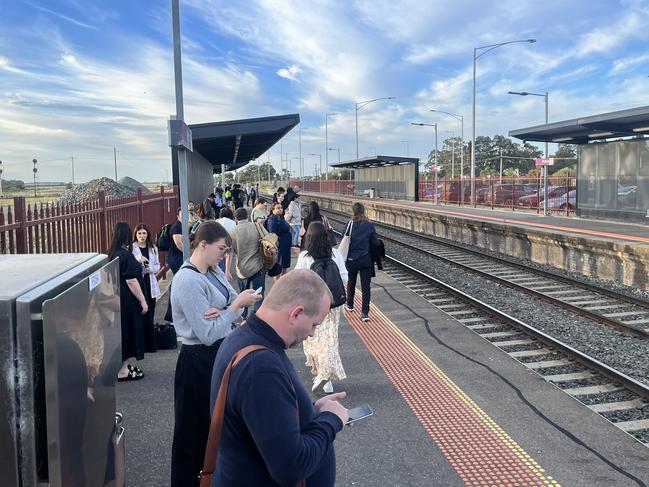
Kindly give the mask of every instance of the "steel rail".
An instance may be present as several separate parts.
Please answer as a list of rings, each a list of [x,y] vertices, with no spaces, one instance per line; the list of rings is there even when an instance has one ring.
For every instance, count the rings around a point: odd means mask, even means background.
[[[381,235],[381,238],[431,257],[461,268],[485,278],[504,285],[590,319],[643,338],[649,338],[649,332],[625,323],[588,310],[553,297],[520,284],[518,284],[450,258],[439,255],[421,248],[416,245],[405,242],[389,236]],[[416,238],[452,248],[467,254],[475,255],[504,265],[521,269],[528,273],[559,281],[577,288],[596,293],[627,303],[633,304],[642,307],[649,313],[649,302],[587,283],[576,281],[549,271],[531,268],[524,265],[448,242],[436,238],[380,223],[374,222],[375,224]],[[339,213],[327,209],[322,211],[337,214]]]

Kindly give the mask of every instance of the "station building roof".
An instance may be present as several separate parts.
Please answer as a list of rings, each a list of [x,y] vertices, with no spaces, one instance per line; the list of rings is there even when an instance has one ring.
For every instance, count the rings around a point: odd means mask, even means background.
[[[338,168],[357,168],[378,167],[388,165],[415,164],[418,165],[420,159],[416,158],[378,155],[377,156],[373,156],[335,163],[330,163],[330,166]]]
[[[509,131],[509,135],[525,141],[548,142],[578,144],[585,144],[591,141],[630,136],[636,136],[649,133],[649,106],[635,108],[557,122]]]
[[[221,164],[225,165],[225,171],[235,170],[258,158],[269,149],[300,122],[299,114],[289,114],[285,115],[218,122],[189,125],[192,132],[192,139],[194,152],[198,152],[209,162],[214,166],[214,171],[220,173]]]

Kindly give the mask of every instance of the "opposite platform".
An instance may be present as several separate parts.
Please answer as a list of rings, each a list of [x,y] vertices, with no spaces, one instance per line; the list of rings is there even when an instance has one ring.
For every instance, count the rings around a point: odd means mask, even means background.
[[[317,201],[323,210],[329,209],[351,215],[351,205],[358,201],[365,205],[368,216],[375,221],[454,241],[461,242],[530,261],[613,281],[642,289],[649,290],[647,274],[649,267],[649,232],[645,225],[553,216],[546,217],[530,213],[437,205],[397,200],[355,198],[345,195],[334,195],[306,193],[303,199]]]

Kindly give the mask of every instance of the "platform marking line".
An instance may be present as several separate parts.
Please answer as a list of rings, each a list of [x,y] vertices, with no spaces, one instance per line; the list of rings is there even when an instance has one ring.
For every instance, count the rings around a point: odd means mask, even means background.
[[[399,203],[390,203],[395,207],[399,208],[423,210],[427,212],[442,216],[446,215],[459,216],[468,220],[472,219],[502,223],[521,225],[521,224],[551,230],[557,230],[593,236],[598,236],[644,243],[649,243],[649,238],[602,231],[594,230],[573,228],[565,226],[554,225],[539,223],[533,221],[519,220],[483,215],[470,214],[451,210],[442,210],[416,205],[410,205]]]
[[[345,317],[411,409],[420,422],[462,480],[467,486],[497,486],[501,487],[528,486],[560,486],[558,482],[544,472],[543,468],[494,421],[435,364],[384,314],[371,304],[372,315],[369,322],[363,322],[357,314],[345,311]],[[360,308],[360,299],[356,299],[355,307]]]

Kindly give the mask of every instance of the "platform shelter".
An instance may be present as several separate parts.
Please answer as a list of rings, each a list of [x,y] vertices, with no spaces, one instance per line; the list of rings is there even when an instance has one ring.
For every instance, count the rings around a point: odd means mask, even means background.
[[[419,185],[419,158],[376,155],[378,156],[373,156],[330,164],[334,168],[354,169],[354,194],[389,199],[400,199],[418,201]]]
[[[190,155],[188,166],[188,192],[190,200],[203,200],[213,189],[213,175],[238,169],[261,156],[280,140],[301,121],[298,113],[276,116],[189,125],[192,132],[193,151]],[[172,150],[173,183],[178,184],[178,173],[177,152]]]
[[[649,106],[641,107],[557,122],[509,131],[509,135],[525,141],[577,144],[578,149],[576,211],[578,216],[647,222],[649,215],[649,138]]]

